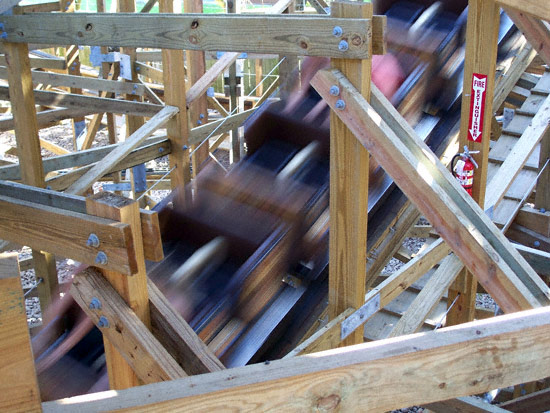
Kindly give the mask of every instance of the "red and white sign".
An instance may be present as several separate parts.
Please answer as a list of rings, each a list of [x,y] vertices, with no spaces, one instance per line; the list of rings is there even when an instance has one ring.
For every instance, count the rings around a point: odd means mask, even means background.
[[[468,135],[468,141],[481,142],[482,138],[483,125],[484,121],[484,114],[486,98],[487,79],[487,75],[473,73],[472,84],[470,107],[470,111]]]

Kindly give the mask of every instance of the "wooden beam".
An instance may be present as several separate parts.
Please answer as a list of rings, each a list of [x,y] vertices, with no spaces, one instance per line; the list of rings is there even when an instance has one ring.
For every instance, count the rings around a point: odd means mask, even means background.
[[[60,5],[59,1],[54,1],[50,2],[37,4],[33,4],[21,6],[15,6],[14,12],[15,14],[38,13],[42,13],[55,11],[59,11]]]
[[[70,15],[60,14],[53,14],[17,16],[0,16],[0,22],[4,24],[8,42],[16,42],[58,44],[74,44],[94,46],[141,47],[168,49],[203,50],[222,50],[232,52],[250,52],[335,57],[339,58],[362,59],[369,57],[371,25],[369,20],[328,18],[313,16],[284,16],[242,15],[230,16],[207,14],[173,14],[169,15],[105,13],[100,15],[89,13],[75,13]],[[340,39],[332,34],[333,26],[340,26],[350,41],[348,50],[339,50]]]
[[[40,396],[27,323],[25,304],[20,277],[20,270],[16,253],[0,254],[0,327],[0,357],[2,361],[0,365],[0,374],[2,378],[0,382],[0,410],[18,412],[41,412]]]
[[[541,212],[541,209],[536,209],[526,205],[521,208],[518,213],[515,220],[517,224],[537,232],[546,237],[550,237],[550,211]]]
[[[505,10],[507,14],[512,20],[516,26],[523,34],[545,63],[548,65],[550,64],[550,44],[548,40],[550,36],[550,31],[546,22],[542,21],[539,17],[535,17],[507,7]]]
[[[13,7],[17,5],[21,0],[6,0],[1,4],[0,9],[0,14],[7,12]]]
[[[85,116],[94,113],[94,110],[78,109],[68,109],[63,108],[59,109],[49,109],[36,113],[38,129],[53,126],[63,119],[71,119],[78,116]],[[0,122],[0,132],[12,130],[15,128],[15,121],[13,115],[4,116]]]
[[[363,304],[366,290],[366,260],[367,242],[369,154],[348,128],[345,121],[341,120],[335,113],[331,112],[330,131],[330,210],[329,263],[329,318],[333,319],[350,307],[357,309]],[[371,93],[371,60],[355,61],[346,59],[344,60],[332,60],[332,66],[344,72],[361,96],[368,101]],[[368,19],[372,17],[372,4],[345,2],[332,2],[331,17],[355,18],[360,17]],[[341,344],[345,345],[363,343],[363,331],[357,330]]]
[[[517,413],[531,413],[536,411],[545,412],[550,404],[550,389],[544,389],[539,391],[504,402],[499,405],[502,409],[508,409],[505,411],[511,411]]]
[[[172,189],[178,188],[182,189],[190,180],[189,149],[189,131],[188,114],[186,98],[185,71],[183,50],[162,50],[162,57],[165,93],[165,103],[179,108],[179,114],[167,123],[167,133],[172,146],[172,151],[169,158],[170,168],[175,168],[170,177]],[[174,5],[172,0],[159,0],[159,9],[161,13],[174,13]],[[185,201],[184,190],[179,190],[174,204],[184,205]]]
[[[308,411],[321,408],[354,411],[359,405],[363,411],[385,411],[484,392],[496,388],[546,377],[550,368],[550,308],[541,308],[421,334],[395,339],[390,339],[293,358],[254,365],[117,392],[106,392],[43,403],[44,412],[94,411],[118,409],[127,411],[202,410],[245,409],[251,405],[255,411],[285,410]],[[458,366],[466,373],[456,376]],[[292,398],[287,392],[292,387]]]
[[[75,276],[70,289],[71,294],[82,309],[100,330],[104,336],[114,345],[142,382],[146,384],[175,379],[187,376],[183,370],[114,289],[100,273],[92,268],[88,268]],[[90,304],[93,298],[98,299],[100,308],[92,309]]]
[[[354,134],[372,154],[404,192],[426,217],[436,230],[475,275],[504,311],[515,311],[533,306],[545,305],[550,302],[548,288],[506,239],[425,144],[416,135],[380,92],[373,88],[373,97],[386,104],[387,110],[402,128],[398,136],[375,111],[340,72],[319,71],[311,83],[331,107],[335,108],[337,97],[330,95],[329,90],[332,85],[340,86],[340,97],[345,103],[345,108],[336,110],[337,115],[351,128]],[[401,133],[408,130],[407,134]]]
[[[0,196],[0,234],[1,238],[29,246],[36,250],[47,251],[62,256],[66,256],[90,265],[94,265],[98,252],[102,251],[107,255],[108,261],[103,267],[116,270],[127,275],[131,275],[137,271],[136,260],[129,227],[109,220],[93,217],[83,214],[41,205],[4,196]],[[100,241],[100,248],[95,248],[86,244],[90,233],[96,234]]]
[[[434,403],[422,406],[436,413],[505,413],[510,411],[491,404],[479,398],[473,397],[462,397],[454,399]]]
[[[222,363],[196,334],[188,324],[174,308],[152,281],[148,280],[148,288],[151,312],[151,316],[152,332],[159,341],[174,358],[188,375],[193,375],[206,373],[225,369]]]
[[[539,144],[544,136],[550,132],[550,97],[547,97],[542,104],[538,112],[522,135],[517,141],[506,159],[488,184],[488,191],[484,206],[485,210],[496,207],[521,170],[523,166],[528,160],[530,156]]]
[[[256,108],[254,108],[246,111],[231,115],[221,119],[213,121],[205,125],[199,126],[191,129],[189,133],[189,144],[196,145],[202,142],[205,138],[211,134],[219,134],[228,132],[234,128],[241,126],[244,121],[255,112]]]
[[[89,214],[106,218],[130,225],[137,265],[137,271],[133,277],[126,277],[117,272],[106,270],[101,270],[105,277],[148,329],[150,329],[150,316],[147,287],[147,280],[143,249],[143,239],[141,230],[139,208],[137,202],[119,196],[108,192],[101,192],[86,199],[86,209]],[[138,379],[133,370],[130,366],[109,340],[104,339],[104,343],[110,387],[114,389],[121,389],[138,385]]]
[[[463,268],[462,262],[453,254],[444,259],[406,311],[393,328],[388,337],[395,337],[403,335],[415,333],[421,328],[426,318],[439,302],[457,276]]]
[[[26,44],[18,44],[4,43],[5,55],[8,72],[8,82],[10,86],[10,101],[15,124],[16,143],[22,181],[26,184],[38,187],[45,186],[40,144],[39,138],[35,105],[28,53],[28,48]],[[33,260],[36,276],[44,281],[38,285],[38,293],[42,308],[46,308],[50,304],[52,292],[57,289],[58,281],[54,255],[33,250]]]
[[[537,182],[535,200],[535,207],[541,209],[550,210],[550,165],[546,164],[550,158],[550,132],[548,132],[542,137],[539,156],[539,168],[542,172]]]
[[[516,0],[496,0],[496,3],[500,6],[507,9],[513,9],[543,20],[550,21],[550,10],[545,6],[547,5],[536,0],[524,0],[520,1]]]
[[[30,62],[30,67],[33,68],[46,69],[63,70],[67,70],[65,59],[58,58],[54,58],[30,56],[29,58]],[[7,61],[5,56],[0,56],[0,65],[5,66],[7,65]]]
[[[66,190],[67,193],[81,195],[99,178],[105,174],[155,131],[157,129],[161,127],[171,118],[177,114],[180,109],[170,106],[166,106],[145,124],[134,133],[126,140],[88,171],[77,181]]]
[[[59,93],[50,91],[34,90],[34,97],[37,104],[45,106],[49,106],[91,110],[96,113],[103,112],[122,114],[128,114],[151,117],[160,110],[163,106],[154,104],[137,102],[127,102],[122,100],[105,98],[66,93]],[[0,86],[0,99],[6,100],[11,95],[7,86]]]
[[[38,83],[52,86],[56,86],[76,88],[103,91],[115,93],[122,93],[138,95],[142,95],[145,93],[143,85],[138,83],[124,82],[98,78],[94,78],[49,72],[31,71],[33,83],[38,84]],[[0,66],[0,77],[4,79],[7,75],[7,69]]]

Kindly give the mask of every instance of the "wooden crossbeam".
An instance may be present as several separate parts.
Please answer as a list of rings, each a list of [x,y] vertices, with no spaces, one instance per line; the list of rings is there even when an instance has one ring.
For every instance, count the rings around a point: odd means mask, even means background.
[[[67,256],[81,262],[93,265],[99,251],[103,251],[107,254],[108,262],[102,267],[114,269],[127,275],[135,274],[136,268],[136,260],[129,227],[109,220],[86,215],[4,196],[0,196],[0,238],[30,246],[33,249],[51,252],[60,256]],[[100,241],[100,249],[85,245],[90,233],[96,234]]]
[[[135,132],[126,140],[88,171],[77,181],[70,186],[66,191],[67,193],[80,195],[86,191],[96,180],[105,174],[155,131],[157,129],[161,127],[171,118],[177,114],[180,109],[170,106],[166,106],[157,114]]]
[[[88,96],[66,93],[64,94],[50,91],[34,90],[35,102],[40,105],[91,110],[96,113],[103,112],[144,116],[152,116],[160,110],[163,106],[148,103],[134,102],[130,102],[121,100]],[[9,98],[9,88],[6,86],[0,86],[0,99],[4,100]]]
[[[65,59],[55,58],[41,57],[31,56],[29,59],[31,68],[49,69],[62,70],[66,70],[67,68]],[[0,65],[4,66],[8,65],[5,56],[0,56]],[[0,46],[5,47],[1,45]]]
[[[0,356],[2,360],[0,371],[2,378],[0,382],[0,410],[4,411],[33,412],[41,412],[40,393],[34,364],[26,315],[23,292],[21,287],[20,270],[16,253],[0,254],[0,327]]]
[[[113,93],[141,95],[145,94],[143,85],[129,82],[121,82],[113,80],[94,78],[49,72],[31,71],[33,83],[39,83],[54,86],[66,87],[104,91]],[[6,78],[7,74],[6,68],[0,66],[0,78]]]
[[[152,383],[180,378],[187,375],[174,359],[134,313],[104,277],[96,270],[89,268],[75,276],[71,286],[71,294],[82,309],[100,330],[118,350],[143,383]],[[90,303],[94,297],[100,302],[100,309],[91,309]]]
[[[200,143],[208,136],[212,133],[217,134],[225,133],[237,127],[241,126],[244,121],[255,112],[256,108],[254,108],[232,115],[230,115],[222,119],[216,120],[205,125],[196,127],[190,130],[189,139],[190,144],[195,145]]]
[[[486,197],[484,207],[485,210],[495,207],[505,194],[510,186],[542,139],[550,130],[550,97],[547,97],[528,127],[513,147],[511,152],[488,184]]]
[[[517,27],[523,34],[545,63],[550,65],[550,32],[548,24],[540,19],[539,17],[532,16],[511,8],[506,8],[505,10],[507,14],[512,20]]]
[[[135,411],[174,410],[219,410],[252,406],[255,411],[283,410],[308,411],[322,408],[338,408],[343,411],[353,411],[359,406],[366,411],[385,411],[484,392],[496,388],[546,377],[550,368],[550,307],[517,313],[398,339],[390,339],[303,356],[243,367],[113,393],[109,392],[81,396],[41,404],[45,412],[69,412],[86,409],[93,411],[111,410],[115,408]],[[455,375],[457,366],[468,374]],[[292,388],[292,398],[287,392]]]
[[[158,288],[152,281],[148,280],[148,287],[151,315],[152,332],[159,341],[174,358],[188,375],[193,375],[206,373],[225,369],[222,363],[196,334],[188,324],[174,308]]]
[[[510,411],[500,407],[490,404],[485,401],[475,397],[462,397],[454,399],[438,402],[422,406],[436,413],[477,413],[505,413]]]
[[[36,113],[38,129],[52,126],[57,122],[65,119],[69,119],[80,116],[86,116],[95,112],[92,110],[82,108],[72,109],[61,108],[59,109],[50,109]],[[0,121],[0,130],[1,132],[12,130],[15,128],[15,121],[13,115],[3,117]]]
[[[77,13],[69,15],[52,14],[17,16],[1,16],[0,20],[4,25],[8,41],[32,43],[95,45],[99,46],[138,47],[196,50],[223,50],[231,52],[249,52],[320,56],[359,59],[369,58],[370,20],[325,18],[313,16],[284,16],[241,15],[231,16],[200,14],[179,14],[167,15],[104,13],[100,15],[87,13]],[[349,39],[348,50],[339,50],[340,38],[332,35],[333,26],[340,26]]]
[[[542,283],[539,277],[510,244],[479,207],[459,185],[428,147],[424,144],[383,96],[377,92],[382,102],[387,102],[386,109],[394,121],[393,131],[360,95],[344,76],[337,72],[319,71],[311,83],[333,109],[338,98],[327,93],[332,85],[339,85],[342,92],[339,98],[345,102],[345,109],[337,109],[335,113],[346,122],[348,126],[417,207],[495,299],[503,310],[512,312],[550,303],[548,287]]]
[[[550,21],[550,11],[547,6],[546,2],[541,2],[537,0],[496,0],[496,3],[502,7],[508,9],[513,9],[543,20]]]

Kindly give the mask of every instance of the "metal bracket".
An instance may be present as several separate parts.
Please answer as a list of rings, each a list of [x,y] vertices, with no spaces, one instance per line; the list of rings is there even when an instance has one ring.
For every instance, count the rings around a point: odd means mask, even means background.
[[[118,52],[113,52],[102,54],[99,46],[91,46],[90,61],[93,66],[99,66],[103,63],[111,63],[120,62],[120,77],[127,80],[132,80],[131,60],[129,55]]]
[[[368,301],[341,323],[341,340],[343,340],[347,337],[354,331],[367,321],[371,316],[380,310],[380,293],[377,293],[373,298]]]

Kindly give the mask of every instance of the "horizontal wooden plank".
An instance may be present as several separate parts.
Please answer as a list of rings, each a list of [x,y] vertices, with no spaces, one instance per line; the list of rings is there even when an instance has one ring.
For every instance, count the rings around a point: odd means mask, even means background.
[[[282,360],[248,366],[162,383],[119,391],[99,393],[43,403],[43,412],[84,412],[120,409],[126,411],[214,411],[231,409],[237,411],[303,411],[324,410],[356,411],[359,405],[362,411],[385,411],[479,393],[502,387],[546,377],[550,368],[550,307],[516,313],[427,333],[363,344]],[[456,375],[457,366],[467,373]]]
[[[0,195],[0,238],[33,248],[31,249],[46,251],[62,257],[70,258],[89,265],[93,265],[131,275],[137,271],[137,265],[135,253],[131,238],[131,231],[128,225],[109,220],[20,200]],[[85,245],[91,232],[99,238],[100,244],[98,248]],[[96,264],[95,260],[99,251],[103,251],[107,256],[107,263],[103,265]]]
[[[50,69],[62,70],[66,70],[67,68],[65,59],[30,56],[30,62],[31,68]],[[5,56],[0,56],[0,65],[6,66],[6,61]]]
[[[526,205],[519,210],[515,220],[517,224],[534,231],[546,237],[550,237],[550,211],[541,212],[541,211]]]
[[[35,100],[36,104],[48,106],[71,108],[83,108],[98,113],[104,112],[149,117],[151,117],[163,108],[163,106],[154,104],[105,98],[67,93],[66,94],[49,91],[34,90]],[[6,86],[0,86],[0,100],[9,100],[9,88]]]
[[[101,317],[108,325],[99,326],[101,332],[116,348],[132,368],[140,380],[144,383],[153,383],[167,380],[171,380],[187,376],[183,370],[160,343],[100,272],[92,268],[88,268],[75,276],[70,290],[73,297],[83,310],[97,326]],[[93,297],[100,301],[100,309],[90,309],[90,303]]]
[[[144,86],[138,83],[126,82],[112,80],[71,75],[49,72],[31,71],[33,83],[37,84],[39,83],[52,86],[57,86],[84,89],[112,92],[113,93],[137,95],[141,96],[145,93]],[[0,78],[7,79],[7,68],[0,65]]]
[[[86,116],[94,113],[96,111],[82,108],[74,109],[59,108],[61,109],[50,109],[38,112],[37,113],[37,122],[39,128],[43,128],[53,126],[61,120],[70,119],[81,116]],[[13,115],[2,116],[0,123],[0,132],[12,130],[15,128],[15,123]]]
[[[69,154],[48,158],[43,158],[42,162],[45,174],[53,171],[89,165],[100,160],[117,147],[120,143],[100,147],[96,147],[81,151],[74,152]],[[170,144],[166,136],[156,136],[151,138],[146,139],[143,144],[132,152],[132,154],[146,149],[155,147],[160,157],[170,153]],[[19,164],[17,164],[3,167],[0,167],[0,180],[21,180]]]
[[[41,43],[65,45],[72,44],[95,46],[138,47],[195,50],[222,50],[232,52],[274,53],[288,55],[300,55],[321,56],[356,59],[364,59],[369,57],[368,46],[371,36],[371,21],[367,19],[342,19],[313,16],[238,15],[188,14],[157,14],[151,15],[115,13],[76,13],[71,15],[61,14],[38,14],[22,16],[0,16],[0,22],[4,24],[7,40],[11,42]],[[335,26],[341,26],[343,33],[342,37],[333,36],[332,31]],[[342,39],[347,39],[348,47],[346,51],[338,46]]]

